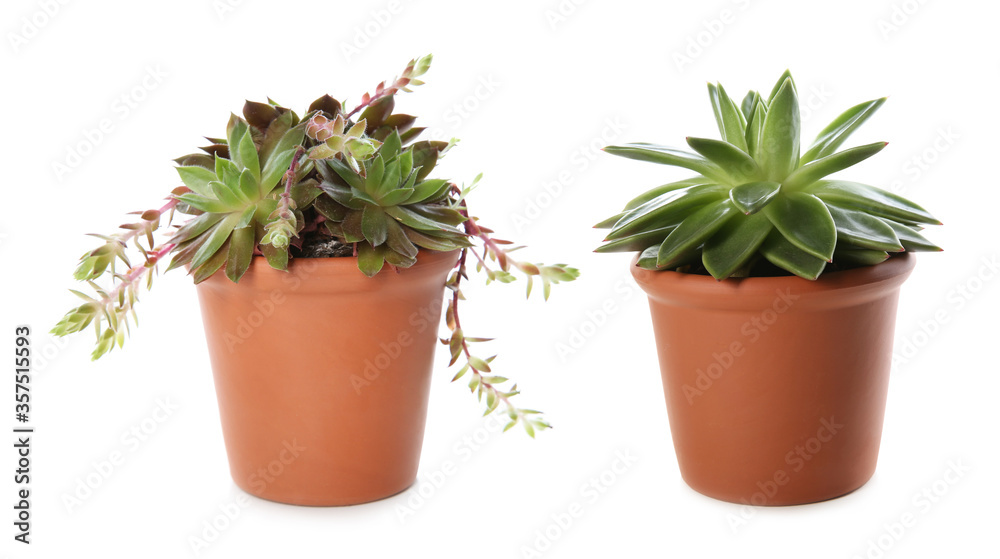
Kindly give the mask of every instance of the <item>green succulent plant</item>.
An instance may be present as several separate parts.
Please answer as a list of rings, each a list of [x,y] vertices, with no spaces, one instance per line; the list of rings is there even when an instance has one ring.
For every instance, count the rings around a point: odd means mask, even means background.
[[[850,135],[883,105],[885,97],[851,107],[820,132],[813,144],[800,154],[800,114],[795,83],[786,70],[767,97],[751,90],[737,106],[720,84],[707,87],[722,140],[690,137],[686,138],[694,153],[654,144],[636,143],[605,147],[606,152],[623,157],[685,168],[699,175],[657,187],[628,202],[623,211],[595,226],[611,230],[597,252],[639,251],[638,266],[648,269],[707,273],[720,280],[731,277],[790,273],[813,280],[826,270],[878,264],[897,251],[941,251],[919,233],[924,224],[941,224],[927,211],[905,198],[866,184],[825,178],[871,157],[887,146],[884,141],[837,151]]]
[[[212,144],[176,160],[182,186],[175,189],[161,208],[140,212],[140,221],[122,226],[114,235],[98,235],[105,243],[82,256],[73,277],[89,284],[95,294],[72,291],[85,302],[67,313],[51,332],[62,337],[93,326],[97,336],[94,360],[124,344],[142,286],[149,287],[162,259],[171,258],[167,271],[185,266],[197,284],[220,272],[236,283],[246,274],[255,256],[263,257],[272,268],[287,270],[291,258],[309,256],[310,245],[332,245],[357,258],[359,269],[369,278],[389,268],[408,268],[416,263],[419,251],[461,251],[457,269],[443,288],[451,291],[446,322],[451,334],[441,342],[449,346],[453,364],[464,357],[466,362],[454,379],[470,374],[469,388],[486,402],[486,414],[501,406],[510,419],[508,427],[521,423],[530,435],[549,425],[536,411],[519,408],[509,400],[518,393],[516,385],[504,388],[507,378],[492,374],[490,361],[472,354],[471,344],[488,340],[464,336],[459,319],[462,279],[467,279],[466,258],[471,252],[489,282],[513,282],[515,269],[527,276],[529,296],[533,280],[542,281],[546,299],[552,284],[575,279],[579,271],[564,265],[534,264],[513,259],[511,243],[497,238],[468,213],[466,197],[480,181],[479,177],[465,188],[446,179],[430,177],[438,162],[456,142],[415,141],[424,128],[414,128],[415,116],[394,113],[396,94],[419,85],[432,60],[430,55],[411,61],[400,76],[388,84],[382,82],[351,111],[345,111],[341,102],[326,94],[313,102],[303,117],[275,102],[245,102],[242,117],[231,115],[224,138],[207,138]],[[171,228],[158,245],[155,238],[178,212],[190,218],[178,228]],[[130,248],[143,259],[138,265],[130,263]],[[111,287],[102,287],[96,280],[108,275]],[[128,269],[120,274],[115,267],[119,262]]]

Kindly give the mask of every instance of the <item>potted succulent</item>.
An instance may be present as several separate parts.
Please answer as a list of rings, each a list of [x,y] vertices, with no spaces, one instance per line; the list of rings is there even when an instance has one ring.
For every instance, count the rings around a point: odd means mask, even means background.
[[[795,83],[786,71],[767,97],[751,90],[738,106],[720,85],[709,85],[709,94],[722,139],[686,138],[694,153],[642,142],[605,148],[610,154],[689,169],[698,175],[654,188],[628,203],[623,211],[596,226],[611,229],[598,252],[637,251],[630,270],[637,282],[648,295],[673,441],[683,479],[698,492],[723,500],[758,505],[783,505],[813,502],[841,496],[863,485],[874,473],[882,429],[898,292],[916,262],[910,252],[941,250],[918,233],[924,224],[941,224],[924,209],[896,195],[864,184],[828,177],[879,152],[887,144],[880,142],[837,151],[847,138],[886,101],[881,98],[852,107],[827,126],[804,152],[800,150],[800,117]]]
[[[519,271],[527,277],[529,296],[533,280],[541,282],[546,299],[552,284],[576,279],[578,270],[562,265],[544,265],[514,260],[511,246],[469,215],[466,198],[480,178],[464,188],[431,173],[456,142],[419,141],[414,116],[394,112],[394,95],[419,85],[432,60],[427,56],[410,62],[400,77],[365,94],[351,111],[330,95],[316,99],[302,116],[276,103],[246,102],[242,118],[232,115],[223,138],[208,138],[212,145],[176,160],[183,187],[175,188],[160,208],[146,211],[81,258],[74,277],[90,284],[94,294],[73,291],[85,301],[65,315],[52,332],[64,336],[93,326],[97,334],[94,360],[124,343],[142,287],[148,288],[163,260],[171,259],[165,270],[186,267],[197,286],[232,476],[238,487],[263,498],[292,504],[343,505],[379,499],[402,491],[415,480],[424,427],[434,347],[442,310],[445,305],[451,363],[464,362],[453,380],[464,377],[487,410],[509,416],[508,428],[520,423],[530,435],[549,426],[539,412],[514,405],[517,387],[491,371],[491,360],[473,353],[472,344],[488,340],[465,335],[460,319],[461,285],[472,263],[489,281],[511,282]],[[169,227],[175,213],[189,217],[181,226]],[[281,476],[267,470],[278,460],[283,464]],[[104,276],[111,285],[104,288],[96,282]]]

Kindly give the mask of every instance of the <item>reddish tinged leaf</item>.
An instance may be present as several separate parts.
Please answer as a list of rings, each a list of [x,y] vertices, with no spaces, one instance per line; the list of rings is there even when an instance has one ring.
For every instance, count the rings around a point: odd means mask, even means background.
[[[327,115],[332,119],[342,112],[342,106],[340,102],[329,95],[324,95],[313,102],[308,108],[308,112],[321,111]]]
[[[450,366],[457,362],[463,350],[463,333],[461,329],[456,329],[448,342],[451,358],[449,365]]]

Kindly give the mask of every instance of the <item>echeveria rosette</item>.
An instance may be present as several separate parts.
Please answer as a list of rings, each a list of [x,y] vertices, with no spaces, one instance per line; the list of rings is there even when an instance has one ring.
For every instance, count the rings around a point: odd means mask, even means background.
[[[767,98],[752,90],[738,107],[720,84],[707,86],[722,140],[687,137],[692,152],[643,143],[606,147],[606,152],[623,157],[686,168],[699,175],[657,187],[630,201],[623,211],[596,226],[611,229],[598,252],[639,251],[638,265],[646,269],[704,271],[719,279],[775,272],[775,268],[814,280],[832,263],[838,269],[881,263],[896,251],[941,251],[919,233],[924,224],[941,224],[927,211],[905,198],[866,184],[825,178],[872,156],[887,146],[884,141],[837,151],[848,137],[886,101],[882,98],[851,107],[825,128],[807,150],[800,154],[800,114],[795,83],[786,70]]]

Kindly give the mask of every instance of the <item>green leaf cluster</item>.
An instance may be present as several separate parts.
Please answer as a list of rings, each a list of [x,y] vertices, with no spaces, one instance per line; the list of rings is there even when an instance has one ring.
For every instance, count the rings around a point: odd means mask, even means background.
[[[839,150],[848,137],[883,105],[885,98],[862,103],[847,110],[823,130],[803,154],[800,148],[800,115],[797,90],[789,71],[784,72],[767,97],[751,90],[738,105],[720,84],[708,84],[709,95],[722,140],[690,137],[686,141],[692,152],[643,142],[605,147],[606,152],[619,156],[689,169],[698,175],[657,187],[628,202],[623,211],[596,225],[610,230],[598,252],[639,251],[638,265],[646,269],[703,271],[720,280],[729,277],[789,273],[815,280],[831,263],[838,269],[883,262],[892,252],[941,250],[918,233],[924,225],[941,223],[915,203],[873,186],[827,178],[882,151],[885,141]]]
[[[461,226],[466,220],[454,186],[448,180],[428,178],[440,155],[447,147],[448,143],[423,141],[404,148],[401,134],[394,129],[370,159],[357,172],[341,159],[333,158],[316,162],[322,181],[318,186],[323,193],[313,205],[325,219],[323,224],[330,235],[344,243],[353,243],[357,248],[360,270],[368,276],[376,275],[386,263],[399,268],[413,266],[420,248],[435,251],[450,251],[471,246]]]

